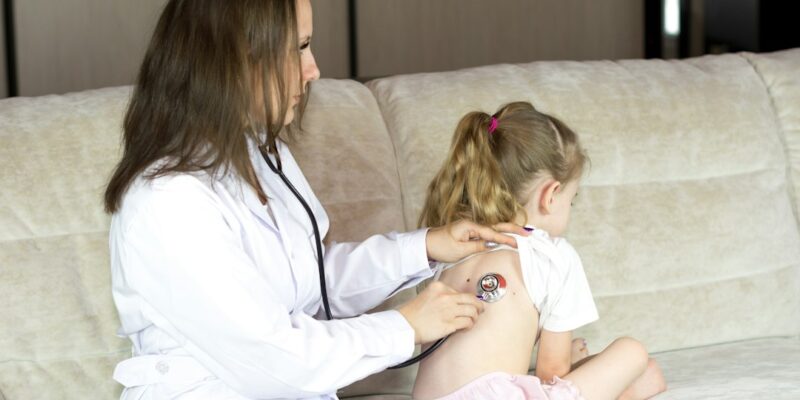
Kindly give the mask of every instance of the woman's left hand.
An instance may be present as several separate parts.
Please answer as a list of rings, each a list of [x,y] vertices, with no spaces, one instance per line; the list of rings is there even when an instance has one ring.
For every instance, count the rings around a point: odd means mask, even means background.
[[[499,244],[505,244],[516,248],[516,242],[514,238],[500,232],[512,233],[524,236],[530,235],[524,228],[512,223],[502,223],[489,227],[466,220],[461,220],[444,226],[430,229],[426,237],[427,258],[442,262],[454,262],[474,253],[488,250],[487,241]]]

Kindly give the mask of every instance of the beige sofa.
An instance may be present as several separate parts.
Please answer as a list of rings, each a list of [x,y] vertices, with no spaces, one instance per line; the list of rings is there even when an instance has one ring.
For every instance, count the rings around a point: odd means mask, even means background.
[[[345,80],[322,80],[316,83],[305,122],[306,133],[291,147],[333,220],[328,240],[359,240],[377,232],[414,229],[426,184],[444,157],[455,123],[464,112],[477,109],[491,112],[506,101],[525,100],[563,119],[579,133],[593,162],[574,210],[569,237],[582,256],[602,319],[579,331],[597,351],[619,335],[640,338],[661,362],[671,389],[657,399],[800,399],[800,220],[800,49],[770,54],[735,54],[676,61],[646,60],[583,62],[539,62],[521,65],[497,65],[458,71],[390,77],[363,84]],[[114,336],[118,323],[109,291],[107,236],[109,217],[102,212],[100,194],[119,153],[120,124],[131,89],[125,86],[65,95],[0,100],[0,399],[112,399],[121,389],[110,377],[114,365],[129,354],[130,343]],[[341,390],[340,396],[382,399],[408,399],[415,368],[380,374]]]

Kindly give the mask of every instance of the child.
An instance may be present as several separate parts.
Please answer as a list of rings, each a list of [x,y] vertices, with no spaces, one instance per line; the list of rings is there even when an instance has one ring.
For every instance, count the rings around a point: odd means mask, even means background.
[[[502,246],[451,265],[437,265],[440,280],[458,290],[476,293],[488,303],[472,329],[455,333],[437,350],[421,362],[413,392],[414,399],[625,399],[644,399],[665,390],[663,376],[640,343],[630,338],[619,338],[598,355],[586,357],[583,339],[572,340],[572,330],[596,320],[598,316],[579,256],[563,237],[586,159],[575,133],[558,119],[539,112],[530,103],[516,102],[504,106],[493,116],[478,112],[469,113],[458,123],[448,158],[429,186],[425,205],[420,218],[421,226],[440,226],[465,218],[489,225],[510,221],[525,226],[532,234],[527,237],[516,236],[518,249]],[[531,353],[538,340],[536,376],[527,375]],[[494,278],[482,279],[490,272]],[[491,292],[497,285],[506,287]],[[482,289],[478,282],[489,285]]]

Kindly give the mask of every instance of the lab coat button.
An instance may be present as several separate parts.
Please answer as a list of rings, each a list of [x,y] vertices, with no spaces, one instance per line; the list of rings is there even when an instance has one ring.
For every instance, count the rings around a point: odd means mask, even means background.
[[[167,374],[169,371],[169,365],[164,361],[159,361],[155,366],[156,371],[163,375]]]

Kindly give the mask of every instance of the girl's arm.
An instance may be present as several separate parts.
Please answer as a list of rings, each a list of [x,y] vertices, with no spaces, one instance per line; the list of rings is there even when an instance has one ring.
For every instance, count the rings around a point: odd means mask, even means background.
[[[554,376],[563,377],[571,371],[571,353],[572,331],[558,332],[553,332],[546,330],[542,330],[538,349],[536,366],[535,370],[536,376],[544,382],[550,382]]]

